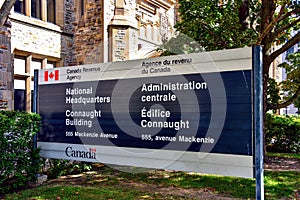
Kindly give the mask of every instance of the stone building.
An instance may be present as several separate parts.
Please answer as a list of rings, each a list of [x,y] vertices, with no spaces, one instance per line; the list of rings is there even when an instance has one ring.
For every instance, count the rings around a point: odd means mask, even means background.
[[[165,40],[172,36],[175,22],[176,0],[46,0],[17,0],[13,8],[5,26],[0,28],[0,109],[10,109],[32,111],[33,70],[85,64],[121,61],[126,60],[152,57],[157,56],[156,48]],[[1,6],[4,0],[0,0]]]
[[[295,107],[295,105],[293,104],[290,105],[285,108],[281,108],[279,111],[279,114],[284,115],[291,115],[300,114],[300,109]],[[297,52],[300,52],[300,42],[297,43],[297,44],[290,48],[286,52],[282,54],[282,61],[284,62],[288,62],[287,59],[288,55],[293,54]],[[281,69],[281,78],[282,80],[286,80],[287,78],[287,74],[285,69]],[[290,35],[294,36],[300,31],[295,31]],[[300,1],[297,2],[300,3]]]

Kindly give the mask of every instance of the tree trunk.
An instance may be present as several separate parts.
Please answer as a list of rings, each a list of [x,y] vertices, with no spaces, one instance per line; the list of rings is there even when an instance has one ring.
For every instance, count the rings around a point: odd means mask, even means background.
[[[267,99],[267,88],[269,76],[269,70],[271,62],[270,63],[269,52],[270,48],[271,49],[272,45],[272,41],[270,38],[271,35],[270,32],[265,34],[264,38],[261,41],[263,57],[263,124],[263,130],[264,158],[264,162],[268,162],[268,159],[266,155],[267,151],[266,150],[265,138],[266,138],[265,134],[266,130],[264,125],[266,120],[266,114],[268,110]],[[272,21],[273,15],[275,11],[276,8],[274,4],[273,0],[262,0],[261,19],[261,27],[260,34],[264,33],[265,30]]]
[[[263,58],[263,142],[264,148],[263,146],[264,152],[264,162],[267,163],[268,163],[269,160],[266,154],[267,153],[266,142],[265,144],[266,138],[266,129],[265,125],[266,119],[266,114],[268,110],[267,101],[267,89],[269,76],[268,74],[269,70],[269,66],[270,66],[267,62],[267,57],[264,53]]]
[[[5,0],[0,9],[0,26],[3,26],[7,19],[11,9],[12,9],[13,6],[16,0]]]

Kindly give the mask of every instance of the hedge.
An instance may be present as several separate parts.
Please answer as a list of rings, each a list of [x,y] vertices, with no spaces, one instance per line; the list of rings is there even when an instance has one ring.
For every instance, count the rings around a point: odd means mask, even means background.
[[[24,187],[30,182],[36,181],[36,176],[39,170],[41,165],[39,153],[39,150],[34,148],[34,144],[33,137],[39,130],[40,126],[40,116],[37,114],[32,114],[23,112],[15,111],[0,111],[0,194],[2,194],[15,189],[19,189]]]
[[[300,122],[296,118],[290,117],[279,116],[268,114],[266,116],[265,128],[267,151],[271,152],[288,153],[299,153],[300,151]]]

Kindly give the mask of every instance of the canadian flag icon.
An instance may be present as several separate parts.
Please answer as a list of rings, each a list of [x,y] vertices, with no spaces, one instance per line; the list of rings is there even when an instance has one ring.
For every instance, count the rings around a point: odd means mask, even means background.
[[[51,81],[49,80],[54,81],[52,80],[56,81],[59,80],[59,70],[50,71],[50,73],[47,69],[47,71],[44,71],[44,81]]]

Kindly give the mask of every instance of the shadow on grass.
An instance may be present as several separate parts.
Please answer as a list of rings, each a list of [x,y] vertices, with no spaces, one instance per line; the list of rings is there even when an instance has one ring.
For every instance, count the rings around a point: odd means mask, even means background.
[[[187,189],[190,192],[205,192],[216,195],[215,197],[224,197],[248,199],[255,199],[255,180],[251,179],[200,174],[196,173],[177,172],[160,170],[153,170],[146,173],[129,173],[120,171],[107,167],[101,167],[95,171],[77,175],[62,177],[58,179],[49,181],[43,186],[28,190],[23,191],[17,194],[8,195],[6,199],[57,199],[58,196],[61,199],[127,199],[183,199],[176,196],[169,198],[160,193],[155,192],[162,188],[179,191]],[[300,172],[288,171],[281,171],[277,172],[269,171],[265,171],[265,199],[296,199],[299,192],[300,184]],[[193,199],[187,197],[184,199]]]

